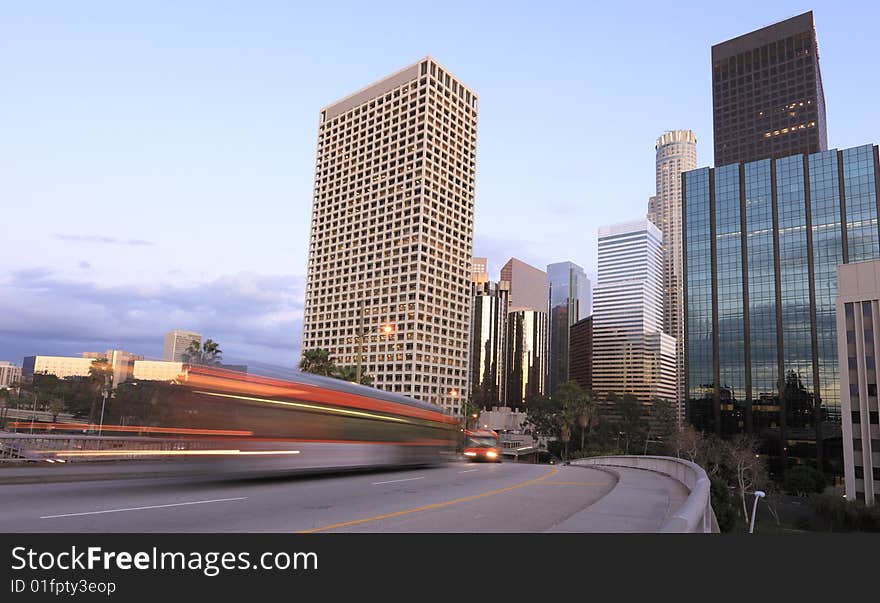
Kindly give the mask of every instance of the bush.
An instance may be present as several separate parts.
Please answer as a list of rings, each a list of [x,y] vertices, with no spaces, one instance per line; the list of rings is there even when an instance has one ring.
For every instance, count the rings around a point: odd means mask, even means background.
[[[710,494],[711,504],[718,523],[720,532],[724,533],[734,531],[739,523],[738,510],[735,499],[731,495],[728,485],[723,479],[714,476],[710,478]]]
[[[810,502],[811,507],[817,518],[824,524],[822,528],[831,531],[855,531],[876,532],[880,531],[880,507],[866,507],[863,501],[848,501],[836,495],[812,495]]]
[[[799,496],[803,496],[809,493],[822,493],[825,488],[825,478],[821,471],[810,466],[806,465],[796,465],[790,469],[787,473],[783,484],[783,488],[787,494]]]

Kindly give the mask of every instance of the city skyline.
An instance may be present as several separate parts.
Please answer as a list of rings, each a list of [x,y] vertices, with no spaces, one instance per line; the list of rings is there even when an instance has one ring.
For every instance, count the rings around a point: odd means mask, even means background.
[[[628,24],[631,34],[682,52],[682,65],[659,64],[652,69],[667,77],[690,70],[693,93],[678,88],[675,106],[629,120],[609,120],[619,133],[614,139],[600,135],[606,125],[588,119],[579,134],[592,134],[604,143],[546,171],[540,149],[571,137],[570,127],[552,124],[529,102],[549,92],[564,110],[595,111],[615,101],[622,116],[631,109],[622,77],[603,78],[633,59],[632,49],[603,69],[572,80],[561,56],[586,57],[591,47],[562,41],[517,63],[538,41],[517,52],[510,44],[461,51],[432,29],[427,37],[384,48],[346,65],[332,52],[313,68],[302,59],[280,73],[260,69],[245,51],[227,72],[218,68],[224,56],[212,36],[230,26],[235,14],[213,15],[201,46],[174,29],[170,38],[181,68],[170,67],[169,58],[148,41],[165,30],[155,14],[121,24],[115,11],[97,11],[93,21],[54,19],[15,7],[5,7],[8,46],[23,59],[11,69],[17,92],[7,99],[13,119],[0,152],[12,175],[0,190],[11,202],[9,221],[29,225],[31,207],[41,207],[43,229],[15,228],[6,239],[0,272],[5,294],[0,300],[0,358],[19,363],[26,354],[75,354],[89,349],[128,348],[151,357],[161,355],[161,333],[176,327],[212,333],[233,360],[254,358],[293,363],[298,353],[316,111],[334,98],[430,53],[481,92],[482,110],[474,253],[488,258],[490,275],[510,256],[540,267],[570,258],[595,278],[595,226],[638,217],[653,186],[653,140],[667,129],[689,128],[711,149],[710,46],[812,8],[820,40],[825,94],[829,108],[829,148],[845,148],[880,138],[862,102],[846,90],[876,96],[858,72],[871,68],[860,49],[871,32],[832,12],[830,4],[783,4],[757,19],[754,11],[701,29],[690,39],[669,38],[649,11]],[[522,7],[496,24],[482,22],[496,42],[505,26],[522,35],[533,25],[540,41],[569,27],[556,11],[535,16]],[[259,60],[273,54],[296,59],[296,50],[273,39],[261,44],[245,26],[232,47],[250,49]],[[15,31],[17,24],[37,20],[56,41],[38,48]],[[626,178],[605,189],[596,184],[595,174],[617,173],[604,156],[627,156]],[[135,60],[137,78],[119,75],[117,62],[100,54],[109,43]],[[527,163],[548,176],[535,185],[513,176]],[[171,74],[157,96],[136,100],[140,87]],[[242,77],[251,91],[227,101],[221,93]],[[614,9],[602,8],[588,27],[609,27]],[[247,19],[245,25],[269,28],[269,10]],[[505,126],[516,115],[519,136],[515,144],[505,138]],[[333,81],[309,79],[310,68],[333,73]],[[537,83],[515,98],[510,81]],[[181,27],[204,13],[192,7],[182,15]],[[667,10],[662,22],[675,22],[687,9]],[[202,72],[203,93],[187,82]],[[37,178],[47,168],[54,176],[47,185]],[[865,4],[861,23],[869,23],[872,5]],[[499,52],[513,52],[511,63],[499,62]],[[645,88],[655,74],[639,69]],[[81,73],[82,81],[60,76],[60,72]],[[94,100],[112,88],[105,105]],[[715,165],[704,151],[700,165]],[[118,219],[130,209],[136,220]],[[596,89],[594,81],[615,84]],[[284,107],[294,93],[298,102]]]

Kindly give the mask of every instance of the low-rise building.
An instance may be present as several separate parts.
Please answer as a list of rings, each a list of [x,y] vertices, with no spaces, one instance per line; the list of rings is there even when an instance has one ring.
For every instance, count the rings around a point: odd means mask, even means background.
[[[22,377],[31,377],[35,374],[47,374],[54,375],[60,379],[71,377],[88,377],[90,368],[97,359],[94,358],[56,356],[47,356],[35,355],[24,358],[21,371]]]

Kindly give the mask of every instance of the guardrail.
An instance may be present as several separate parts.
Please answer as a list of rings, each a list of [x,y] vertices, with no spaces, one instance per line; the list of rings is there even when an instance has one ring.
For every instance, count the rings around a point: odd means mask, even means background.
[[[0,460],[42,460],[53,451],[97,450],[108,451],[120,451],[119,455],[113,458],[128,458],[124,451],[160,450],[167,451],[198,449],[208,447],[209,443],[199,440],[185,440],[143,437],[130,437],[83,435],[63,435],[8,433],[0,433]]]
[[[691,492],[684,503],[668,517],[661,527],[660,532],[671,533],[716,533],[720,531],[711,505],[710,492],[710,481],[704,470],[696,463],[673,457],[623,455],[619,456],[593,457],[573,460],[572,464],[630,468],[651,471],[663,474],[680,482]]]

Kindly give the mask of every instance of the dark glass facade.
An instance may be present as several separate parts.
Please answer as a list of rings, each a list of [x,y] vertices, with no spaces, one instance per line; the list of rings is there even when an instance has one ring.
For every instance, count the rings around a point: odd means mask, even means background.
[[[470,362],[469,366],[471,399],[481,407],[490,408],[497,405],[504,400],[505,364],[505,349],[504,345],[507,323],[507,312],[509,300],[509,283],[502,281],[498,283],[487,282],[473,283],[471,318]]]
[[[827,149],[825,107],[817,44],[812,12],[803,14],[716,45],[712,47],[713,109],[715,164],[721,165],[823,151]]]
[[[571,326],[591,313],[592,289],[590,281],[581,267],[571,262],[562,262],[548,265],[547,270],[548,290],[549,350],[546,385],[547,392],[552,396],[559,386],[570,379],[569,368],[569,333]]]
[[[506,358],[505,406],[515,409],[522,409],[529,397],[547,394],[545,384],[547,367],[548,333],[548,318],[546,312],[533,310],[517,310],[507,313],[507,326],[505,338]]]
[[[841,151],[834,150],[695,170],[682,174],[685,292],[686,385],[689,420],[699,428],[725,435],[748,432],[760,436],[773,462],[771,470],[780,470],[786,457],[819,458],[828,472],[843,474],[839,445],[840,405],[835,310],[837,264],[880,258],[878,203],[880,195],[880,167],[877,146],[867,145]]]
[[[569,360],[569,379],[577,382],[584,391],[592,391],[592,315],[575,323],[570,329]]]

